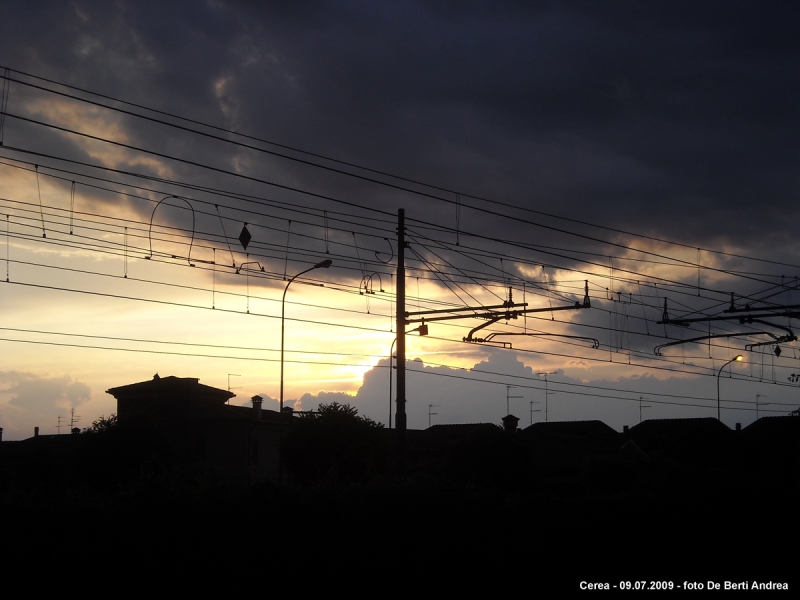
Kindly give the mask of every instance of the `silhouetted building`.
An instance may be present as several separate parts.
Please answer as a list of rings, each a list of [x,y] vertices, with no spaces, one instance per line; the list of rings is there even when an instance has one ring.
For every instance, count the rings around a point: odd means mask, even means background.
[[[761,418],[751,424],[736,435],[738,458],[740,463],[762,471],[767,470],[786,469],[788,473],[797,473],[800,460],[800,419],[796,416],[771,416]]]
[[[226,403],[235,396],[232,392],[201,384],[197,378],[160,377],[156,375],[152,380],[112,388],[106,391],[117,399],[117,415],[121,426],[136,420],[146,420],[155,425],[170,450],[171,458],[178,465],[191,468],[207,481],[246,486],[265,480],[278,478],[278,451],[280,436],[279,412],[261,409],[261,398],[257,396],[253,399],[253,407],[233,406]],[[284,417],[284,426],[288,426],[293,417],[289,411]]]
[[[648,456],[634,443],[630,443],[619,433],[601,421],[592,420],[588,421],[545,422],[535,423],[521,431],[517,438],[530,454],[532,467],[540,470],[566,473],[579,471],[588,461],[600,458],[636,462],[648,461]]]
[[[516,433],[518,429],[519,418],[510,414],[502,418],[503,428],[506,432],[511,433]]]
[[[629,429],[625,436],[633,441],[654,460],[686,464],[719,464],[731,456],[731,446],[735,434],[725,425],[715,418],[676,419],[660,419],[646,420]]]

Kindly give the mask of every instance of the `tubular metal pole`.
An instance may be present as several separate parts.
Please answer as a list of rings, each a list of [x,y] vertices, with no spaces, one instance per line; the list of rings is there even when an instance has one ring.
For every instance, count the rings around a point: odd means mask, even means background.
[[[397,234],[398,238],[396,301],[397,360],[396,409],[396,418],[395,418],[398,467],[401,473],[405,471],[406,461],[406,415],[405,411],[406,395],[406,381],[405,318],[405,280],[404,257],[405,244],[404,225],[404,209],[398,209],[398,225]]]
[[[333,262],[329,260],[325,260],[297,274],[290,278],[285,287],[282,298],[281,317],[281,343],[280,366],[280,395],[279,418],[279,433],[278,456],[278,476],[279,484],[282,484],[283,479],[282,458],[283,418],[284,396],[284,352],[285,330],[285,300],[288,289],[292,282],[300,276],[315,269],[322,268],[329,268]]]
[[[717,376],[717,381],[718,403],[718,421],[722,422],[721,421],[720,393],[720,376],[722,371],[725,367],[733,362],[741,359],[741,355],[737,355],[737,356],[723,364],[719,370]]]
[[[393,360],[393,351],[397,338],[395,338],[392,343],[390,348],[389,361],[389,372],[390,376],[389,381],[389,424],[388,428],[391,429],[392,427],[392,398]]]

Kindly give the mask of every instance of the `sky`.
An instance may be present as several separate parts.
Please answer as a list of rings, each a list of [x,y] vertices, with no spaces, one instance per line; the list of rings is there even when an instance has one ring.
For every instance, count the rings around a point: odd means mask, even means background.
[[[719,384],[721,418],[728,426],[798,409],[800,393],[792,375],[800,372],[793,319],[780,311],[798,301],[798,97],[800,54],[795,3],[591,2],[303,2],[258,4],[245,2],[10,2],[0,6],[0,66],[7,95],[0,139],[0,312],[0,426],[5,440],[67,431],[70,424],[83,427],[116,409],[107,389],[160,376],[198,377],[202,383],[234,391],[239,405],[258,393],[276,408],[280,381],[281,300],[288,279],[327,258],[334,264],[299,277],[285,292],[285,400],[297,409],[312,410],[321,402],[349,402],[374,420],[390,424],[388,355],[396,334],[397,211],[404,208],[407,222],[406,285],[408,312],[490,306],[512,299],[542,311],[494,323],[472,334],[489,342],[463,342],[484,320],[474,317],[428,323],[429,336],[407,333],[409,425],[499,421],[509,410],[525,425],[541,420],[602,420],[618,430],[648,418],[717,417]],[[733,293],[734,307],[768,315],[751,323],[727,319]],[[666,298],[669,318],[713,319],[682,325],[661,323]],[[246,250],[238,237],[245,225],[252,237]],[[587,284],[591,308],[573,308],[583,303]]]

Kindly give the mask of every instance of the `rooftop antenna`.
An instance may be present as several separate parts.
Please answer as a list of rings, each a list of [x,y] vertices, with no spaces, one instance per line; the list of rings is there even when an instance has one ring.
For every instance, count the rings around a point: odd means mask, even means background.
[[[510,388],[520,387],[513,385],[506,385],[507,390],[506,391],[507,411],[507,415],[510,415],[510,399],[524,399],[524,396],[514,396],[510,395]]]
[[[545,422],[548,422],[548,398],[549,394],[548,387],[548,383],[547,376],[558,373],[558,371],[554,372],[542,372],[538,373],[539,376],[543,376],[545,380]]]
[[[643,422],[642,421],[642,409],[645,408],[649,408],[652,406],[648,405],[643,405],[642,402],[645,399],[649,399],[649,398],[641,396],[639,398],[639,412],[640,414],[639,419],[639,423]]]
[[[760,403],[759,400],[762,397],[766,398],[766,396],[762,394],[756,394],[756,420],[760,419],[759,418],[759,406],[764,405],[768,405],[771,403]]]
[[[538,409],[534,410],[533,407],[534,404],[538,404],[541,402],[535,401],[530,401],[530,425],[532,425],[532,420],[534,411],[535,412],[541,412],[541,409]]]
[[[242,375],[236,374],[228,374],[227,377],[228,384],[227,387],[227,391],[231,393],[230,377],[232,376],[239,377]],[[230,398],[228,398],[227,403],[228,405],[230,402]]]
[[[70,430],[74,429],[75,423],[76,423],[80,421],[81,417],[77,415],[75,415],[75,411],[74,406],[72,409],[71,407],[70,426]]]
[[[430,404],[429,405],[428,417],[429,423],[429,429],[431,426],[431,419],[432,415],[437,415],[439,414],[435,412],[431,412],[433,407],[437,407],[440,405]]]

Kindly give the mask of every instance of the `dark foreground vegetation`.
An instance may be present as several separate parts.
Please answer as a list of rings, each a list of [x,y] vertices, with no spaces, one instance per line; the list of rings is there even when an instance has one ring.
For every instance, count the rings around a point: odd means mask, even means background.
[[[506,576],[535,588],[572,589],[582,580],[611,581],[666,578],[703,581],[711,578],[793,580],[794,552],[787,553],[786,544],[796,544],[796,510],[800,496],[797,439],[769,440],[757,448],[728,445],[723,453],[700,450],[645,461],[601,454],[585,456],[577,468],[543,469],[518,438],[490,425],[467,428],[455,435],[409,437],[409,465],[404,473],[397,472],[392,434],[347,406],[331,405],[316,418],[301,420],[284,439],[285,482],[236,489],[209,478],[200,469],[175,463],[158,429],[145,422],[120,425],[113,418],[100,420],[69,443],[16,462],[5,456],[0,464],[0,500],[6,525],[3,538],[16,549],[9,560],[21,560],[48,547],[64,561],[90,562],[98,567],[166,570],[170,577],[189,577],[180,566],[185,560],[219,574],[221,554],[238,569],[260,569],[292,578],[311,566],[315,573],[346,568],[346,580],[377,576],[409,584],[432,572],[439,582],[496,581],[499,586]]]

